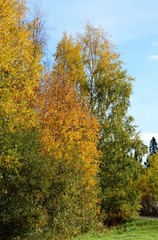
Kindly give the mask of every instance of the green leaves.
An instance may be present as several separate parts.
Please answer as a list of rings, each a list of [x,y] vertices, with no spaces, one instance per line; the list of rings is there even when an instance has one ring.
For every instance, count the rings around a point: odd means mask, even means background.
[[[87,23],[84,34],[80,35],[78,40],[81,45],[84,67],[89,91],[88,100],[92,113],[96,116],[101,124],[101,134],[99,142],[99,147],[103,153],[101,160],[99,177],[102,191],[101,198],[101,203],[102,211],[105,215],[105,221],[109,224],[117,224],[118,222],[126,220],[137,213],[140,207],[140,191],[138,187],[138,183],[141,167],[137,161],[141,161],[146,149],[139,136],[133,123],[132,117],[128,115],[128,110],[130,103],[130,96],[132,92],[132,86],[133,78],[129,76],[124,68],[119,55],[109,40],[105,32],[101,28],[96,28]]]

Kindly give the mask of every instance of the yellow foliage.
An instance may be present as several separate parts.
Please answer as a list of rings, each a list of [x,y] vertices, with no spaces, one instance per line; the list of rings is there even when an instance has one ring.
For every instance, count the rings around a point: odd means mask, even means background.
[[[35,58],[32,53],[33,53],[34,46],[30,38],[30,33],[27,28],[27,24],[24,24],[25,19],[25,15],[26,9],[24,4],[17,0],[0,0],[0,53],[1,51],[0,58],[0,106],[7,115],[10,121],[10,129],[14,129],[17,124],[22,125],[24,124],[28,126],[35,124],[35,118],[32,109],[32,104],[35,97],[35,91],[38,86],[38,80],[40,77],[41,67],[39,63],[41,56]]]
[[[57,46],[57,48],[55,56],[55,70],[59,69],[59,68],[64,70],[66,74],[68,79],[73,83],[76,88],[80,93],[82,95],[88,94],[87,89],[86,77],[84,69],[83,61],[81,53],[81,45],[77,43],[76,45],[72,37],[68,37],[66,33],[64,33],[62,39]]]

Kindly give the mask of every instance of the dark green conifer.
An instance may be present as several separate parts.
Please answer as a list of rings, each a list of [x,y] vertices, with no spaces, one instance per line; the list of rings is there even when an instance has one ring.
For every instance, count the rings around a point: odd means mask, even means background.
[[[156,153],[158,149],[157,142],[155,138],[153,137],[150,142],[149,147],[149,151],[150,155],[152,155]]]

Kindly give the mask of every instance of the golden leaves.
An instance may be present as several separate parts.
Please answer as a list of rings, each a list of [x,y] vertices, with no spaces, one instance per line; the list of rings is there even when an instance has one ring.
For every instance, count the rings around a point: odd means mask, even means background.
[[[23,125],[27,126],[36,125],[35,120],[33,108],[33,102],[35,99],[35,90],[39,85],[38,81],[39,81],[42,68],[40,62],[41,55],[37,56],[35,60],[33,53],[34,46],[29,32],[25,23],[25,14],[26,8],[23,4],[16,0],[12,1],[4,1],[0,0],[0,10],[1,8],[0,17],[1,18],[0,25],[0,49],[1,53],[0,58],[0,104],[3,110],[8,116],[10,120],[10,128],[13,128],[17,125]]]

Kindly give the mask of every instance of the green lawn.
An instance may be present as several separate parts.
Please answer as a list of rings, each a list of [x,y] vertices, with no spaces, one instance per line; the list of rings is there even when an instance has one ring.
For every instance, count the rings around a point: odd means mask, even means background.
[[[91,234],[80,237],[75,238],[74,240],[158,240],[158,220],[140,219],[139,219],[129,223],[128,223],[117,229],[109,230],[107,233],[103,234]]]

